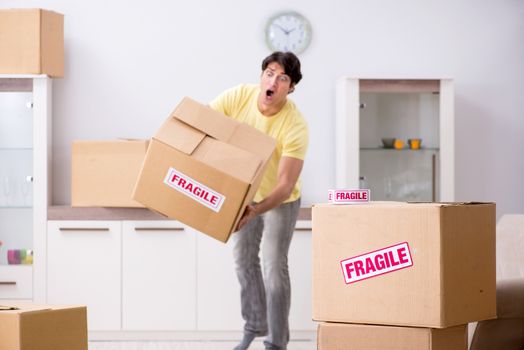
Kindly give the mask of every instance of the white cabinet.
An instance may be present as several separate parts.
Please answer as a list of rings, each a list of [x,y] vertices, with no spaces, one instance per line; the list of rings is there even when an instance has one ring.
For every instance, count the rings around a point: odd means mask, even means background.
[[[232,240],[225,244],[214,239],[202,233],[197,233],[197,276],[198,290],[197,321],[198,319],[197,329],[204,331],[238,331],[243,329],[244,322],[241,316],[240,305],[240,287],[236,275],[232,249],[233,245]]]
[[[121,261],[122,257],[121,248],[122,235],[121,222],[117,221],[49,221],[47,236],[47,302],[59,304],[82,304],[87,306],[88,314],[88,330],[121,330]]]
[[[195,258],[196,240],[194,232],[186,228],[176,221],[123,221],[122,251],[122,330],[148,330],[162,331],[177,330],[181,331],[192,330],[196,329],[196,263]]]
[[[44,75],[0,75],[0,165],[0,227],[0,241],[4,242],[0,250],[0,282],[6,279],[10,282],[22,283],[16,288],[11,284],[0,284],[0,298],[13,299],[25,298],[43,302],[46,296],[41,293],[45,286],[45,266],[41,264],[45,259],[46,250],[40,250],[41,244],[45,237],[46,216],[49,199],[50,178],[49,174],[51,155],[51,100],[52,80]],[[34,255],[33,264],[23,268],[18,265],[7,265],[7,253],[9,249],[24,250],[37,250]]]
[[[29,265],[24,265],[10,266],[0,265],[0,299],[23,299],[27,300],[32,298],[32,267]]]
[[[47,226],[47,302],[62,304],[83,304],[88,306],[88,331],[141,332],[240,332],[243,328],[240,307],[240,290],[235,271],[232,252],[232,243],[223,244],[176,221],[168,220],[71,220],[51,220]],[[315,325],[311,320],[311,225],[309,221],[299,221],[289,252],[289,261],[292,290],[292,302],[290,314],[290,331],[315,331]],[[7,278],[6,282],[14,282],[12,278]],[[25,284],[19,282],[20,288]],[[12,283],[6,286],[12,288]]]
[[[199,232],[197,239],[198,252],[197,257],[198,295],[197,310],[198,330],[209,331],[238,331],[243,329],[244,322],[241,316],[240,305],[240,287],[236,276],[232,250],[233,245],[231,241],[225,245]],[[311,320],[311,226],[309,221],[298,221],[288,256],[291,282],[291,306],[289,319],[291,331],[315,330],[316,326]]]
[[[338,79],[336,91],[336,188],[360,188],[359,179],[363,177],[366,183],[364,186],[371,189],[371,200],[430,201],[454,201],[454,94],[453,81],[449,79],[364,79],[345,77]],[[388,147],[382,144],[381,138],[398,139],[404,143],[397,143],[398,149]],[[415,149],[407,147],[407,140],[415,138],[422,139],[422,148]]]
[[[122,221],[118,220],[100,221],[95,220],[81,221],[60,221],[48,221],[47,242],[47,302],[63,304],[83,304],[88,306],[88,331],[176,331],[192,330],[196,329],[196,246],[194,233],[175,221]]]
[[[311,221],[298,221],[292,241],[288,257],[291,283],[291,304],[289,322],[291,330],[316,330],[317,324],[312,321],[312,250]]]

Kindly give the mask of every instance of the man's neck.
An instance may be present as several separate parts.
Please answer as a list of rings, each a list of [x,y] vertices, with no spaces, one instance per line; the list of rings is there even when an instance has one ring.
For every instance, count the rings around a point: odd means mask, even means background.
[[[257,101],[257,107],[261,114],[267,117],[271,117],[275,115],[281,111],[285,105],[288,99],[284,99],[279,105],[272,106],[274,105],[267,105],[262,102],[263,97],[260,94],[259,97]]]

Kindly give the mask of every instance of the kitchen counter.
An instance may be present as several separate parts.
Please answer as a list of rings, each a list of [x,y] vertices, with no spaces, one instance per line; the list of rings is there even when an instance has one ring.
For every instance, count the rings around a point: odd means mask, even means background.
[[[120,208],[98,207],[82,207],[60,206],[52,206],[48,208],[48,220],[166,220],[167,218],[162,215],[145,208]],[[298,220],[311,220],[311,207],[304,207],[300,209]]]

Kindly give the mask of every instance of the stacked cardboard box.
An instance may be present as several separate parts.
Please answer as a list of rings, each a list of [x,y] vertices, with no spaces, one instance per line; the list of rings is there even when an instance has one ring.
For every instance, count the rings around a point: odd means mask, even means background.
[[[1,9],[0,14],[0,74],[44,74],[54,77],[64,77],[64,15],[55,12],[38,9]]]
[[[467,349],[467,323],[496,317],[495,286],[495,205],[488,203],[418,203],[374,202],[362,205],[315,205],[312,210],[313,230],[313,320],[324,322],[319,327],[319,350],[346,349]]]

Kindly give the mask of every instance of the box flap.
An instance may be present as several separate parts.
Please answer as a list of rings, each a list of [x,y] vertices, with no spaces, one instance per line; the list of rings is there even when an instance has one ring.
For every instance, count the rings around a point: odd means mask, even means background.
[[[226,142],[230,139],[235,130],[241,123],[220,113],[185,96],[176,108],[172,114],[172,116],[216,139]]]
[[[195,151],[193,157],[223,172],[228,175],[236,178],[246,183],[250,183],[257,172],[258,168],[262,166],[264,160],[251,153],[227,143],[219,141],[206,137]]]
[[[250,126],[246,124],[242,123],[235,130],[228,142],[230,144],[241,148],[254,154],[259,156],[263,161],[271,158],[276,146],[276,140],[273,138]]]
[[[180,151],[190,156],[207,134],[184,123],[179,120],[172,114],[170,118],[167,119],[154,136],[155,139]]]

